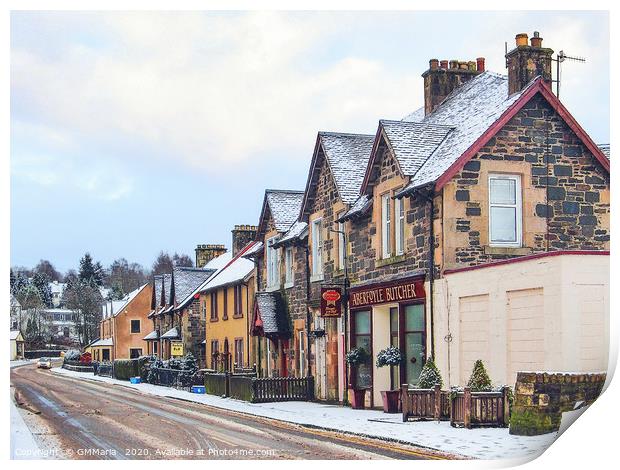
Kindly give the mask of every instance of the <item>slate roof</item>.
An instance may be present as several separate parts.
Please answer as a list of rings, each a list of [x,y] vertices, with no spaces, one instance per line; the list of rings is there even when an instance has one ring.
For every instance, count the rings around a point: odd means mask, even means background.
[[[353,204],[359,195],[359,191],[365,174],[365,170],[372,150],[374,139],[373,135],[354,134],[327,132],[319,132],[319,137],[336,186],[342,202],[349,204]]]
[[[420,122],[380,120],[380,125],[385,135],[387,142],[399,164],[401,170],[405,176],[413,176],[423,165],[451,131],[453,127],[448,125]]]
[[[241,250],[240,250],[232,261],[220,270],[205,284],[201,288],[201,292],[206,292],[219,287],[236,283],[243,281],[254,271],[254,262],[242,256],[259,242],[250,242]]]
[[[403,192],[432,183],[442,176],[448,169],[493,123],[533,85],[533,81],[521,91],[512,95],[508,96],[508,80],[506,76],[487,71],[477,76],[452,92],[433,112],[423,118],[419,123],[423,124],[452,126],[453,128],[441,143],[415,173],[412,178],[410,183]],[[416,112],[404,119],[419,119],[419,113]]]
[[[116,317],[119,313],[129,305],[134,299],[148,284],[145,284],[131,292],[127,294],[121,300],[106,302],[102,307],[103,311],[103,318],[108,318],[112,316]]]
[[[255,295],[255,306],[257,315],[253,326],[254,332],[269,337],[271,336],[286,337],[290,335],[290,329],[288,324],[285,304],[280,292],[260,292]],[[258,327],[257,323],[262,322],[262,326]]]
[[[105,339],[100,339],[96,341],[89,346],[93,347],[110,346],[113,346],[113,338],[109,338]]]
[[[162,335],[161,334],[161,339],[175,339],[179,338],[179,334],[177,328],[175,327],[173,328],[172,328]]]
[[[153,331],[147,335],[142,339],[144,340],[155,340],[159,338],[158,333],[157,331]]]
[[[341,221],[363,216],[370,208],[372,205],[372,198],[367,194],[362,194],[357,200],[349,209],[338,221]]]
[[[250,248],[242,254],[242,257],[247,258],[251,258],[255,257],[263,252],[263,246],[264,248],[263,242],[258,241],[260,242],[257,242]]]
[[[185,267],[174,267],[172,278],[174,282],[172,291],[168,293],[170,296],[169,304],[181,308],[191,296],[197,288],[213,275],[217,271],[214,269],[209,269]]]
[[[285,232],[298,218],[304,195],[304,191],[282,190],[266,190],[266,200],[277,231],[281,232]]]
[[[609,160],[610,158],[610,144],[597,144],[598,147]]]
[[[308,233],[308,223],[301,221],[296,221],[285,234],[274,243],[272,247],[277,248],[293,243],[297,240],[304,238]]]

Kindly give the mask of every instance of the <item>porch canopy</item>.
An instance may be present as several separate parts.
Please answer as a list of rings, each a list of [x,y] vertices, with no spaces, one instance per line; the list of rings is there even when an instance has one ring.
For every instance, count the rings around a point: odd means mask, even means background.
[[[158,339],[159,337],[159,335],[157,331],[153,331],[143,338],[143,340],[149,341],[153,341]]]
[[[286,305],[279,292],[260,292],[255,294],[255,305],[251,331],[253,336],[264,336],[273,339],[288,339],[291,335],[286,309]]]
[[[161,339],[166,339],[170,340],[175,339],[180,339],[180,337],[178,331],[176,327],[173,328],[169,330],[161,336]]]
[[[96,341],[89,346],[93,347],[106,347],[113,346],[113,338],[108,338],[104,339],[100,339]]]

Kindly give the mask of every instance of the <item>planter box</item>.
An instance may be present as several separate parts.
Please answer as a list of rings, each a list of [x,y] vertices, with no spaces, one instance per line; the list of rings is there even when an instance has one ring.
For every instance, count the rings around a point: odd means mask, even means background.
[[[383,404],[383,411],[386,413],[399,413],[400,390],[391,390],[389,391],[381,391],[381,393]]]
[[[365,401],[366,389],[353,389],[351,395],[351,405],[352,409],[365,409]]]

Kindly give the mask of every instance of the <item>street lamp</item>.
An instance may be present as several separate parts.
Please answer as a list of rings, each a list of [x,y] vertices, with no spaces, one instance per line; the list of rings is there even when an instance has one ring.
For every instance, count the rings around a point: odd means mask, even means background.
[[[342,235],[343,247],[344,280],[343,284],[344,316],[344,339],[343,343],[344,347],[344,352],[343,352],[345,368],[343,399],[343,406],[349,406],[348,395],[349,371],[349,365],[346,359],[348,339],[348,329],[349,295],[349,289],[350,283],[348,275],[348,271],[347,238],[346,233],[342,230],[337,230],[330,227],[329,231]]]

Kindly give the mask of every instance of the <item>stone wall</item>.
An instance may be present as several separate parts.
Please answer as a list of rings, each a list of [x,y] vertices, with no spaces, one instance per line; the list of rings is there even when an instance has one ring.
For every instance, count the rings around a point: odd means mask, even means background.
[[[444,268],[450,269],[486,263],[494,260],[511,258],[539,252],[559,250],[609,250],[609,175],[565,123],[541,96],[536,96],[482,148],[444,188],[445,206]],[[523,215],[522,248],[491,247],[489,242],[488,175],[494,172],[521,174]]]
[[[606,373],[590,374],[518,372],[517,378],[514,403],[512,408],[510,422],[510,434],[533,436],[558,431],[560,426],[562,412],[572,411],[583,405],[589,405],[595,401],[602,391],[606,377]]]
[[[204,359],[203,347],[202,342],[206,336],[206,320],[202,317],[200,299],[195,299],[182,311],[180,321],[182,326],[181,331],[182,339],[184,346],[184,354],[191,352],[194,357],[202,363]]]

